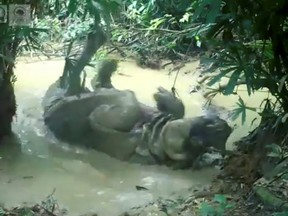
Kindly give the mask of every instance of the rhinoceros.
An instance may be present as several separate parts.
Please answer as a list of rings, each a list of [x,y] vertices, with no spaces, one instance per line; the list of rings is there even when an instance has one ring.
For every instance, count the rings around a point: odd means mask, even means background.
[[[171,92],[160,86],[154,96],[157,107],[152,107],[148,106],[138,101],[133,91],[129,90],[117,90],[111,85],[102,86],[99,82],[93,92],[88,91],[76,96],[65,96],[65,90],[61,89],[57,80],[48,90],[43,101],[44,111],[44,121],[49,130],[59,139],[72,144],[77,144],[92,148],[105,153],[120,160],[146,164],[164,164],[170,166],[176,165],[176,167],[193,167],[195,162],[212,147],[221,151],[225,150],[225,144],[232,131],[232,129],[226,121],[216,116],[201,116],[190,118],[184,118],[185,109],[182,101]]]

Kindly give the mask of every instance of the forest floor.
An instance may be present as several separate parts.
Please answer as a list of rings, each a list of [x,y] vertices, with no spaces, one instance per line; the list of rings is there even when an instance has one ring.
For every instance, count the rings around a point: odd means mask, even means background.
[[[138,206],[120,215],[123,216],[146,216],[150,215],[152,216],[156,215],[161,216],[225,216],[223,215],[232,216],[272,216],[275,210],[267,208],[257,200],[249,188],[250,187],[245,186],[234,181],[220,179],[216,179],[209,187],[198,190],[191,190],[187,196],[179,195],[176,193],[168,199],[159,199],[145,206]],[[17,207],[10,209],[0,208],[0,216],[60,216],[69,215],[69,212],[59,209],[57,204],[52,204],[48,201],[42,202],[33,206]],[[86,216],[101,216],[96,213],[94,214],[84,215]],[[278,214],[284,216],[288,216],[288,214]]]

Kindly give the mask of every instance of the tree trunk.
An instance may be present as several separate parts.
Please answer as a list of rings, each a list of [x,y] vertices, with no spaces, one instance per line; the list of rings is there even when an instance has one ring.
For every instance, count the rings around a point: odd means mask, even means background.
[[[16,103],[13,85],[12,86],[11,79],[11,75],[9,72],[14,72],[9,70],[13,70],[11,66],[11,68],[7,70],[4,66],[4,64],[0,64],[0,139],[12,133],[12,125],[13,117],[16,113]],[[0,58],[0,61],[3,62],[3,59]],[[9,71],[8,73],[6,72]]]
[[[85,67],[90,61],[92,57],[97,51],[106,41],[107,39],[105,34],[101,28],[99,27],[97,23],[94,23],[94,25],[88,35],[87,39],[86,44],[82,52],[80,57],[77,60],[76,64],[73,68],[73,70],[72,75],[69,75],[69,85],[67,95],[75,95],[79,94],[84,91],[83,90],[81,84],[81,73]]]

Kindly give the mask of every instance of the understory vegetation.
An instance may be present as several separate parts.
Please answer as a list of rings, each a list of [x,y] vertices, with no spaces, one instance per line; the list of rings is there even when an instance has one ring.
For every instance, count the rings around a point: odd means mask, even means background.
[[[16,112],[16,103],[13,86],[17,78],[12,73],[17,56],[41,53],[50,58],[54,56],[65,58],[66,63],[61,81],[69,90],[69,95],[77,94],[84,90],[85,78],[85,67],[94,66],[100,60],[115,52],[124,58],[133,56],[141,67],[148,67],[159,69],[166,66],[161,60],[168,60],[175,65],[184,64],[193,58],[208,59],[211,64],[202,71],[202,78],[198,85],[206,90],[205,96],[209,102],[217,95],[238,95],[239,100],[231,114],[231,119],[241,118],[242,122],[246,121],[247,112],[259,112],[260,124],[245,137],[235,143],[236,148],[235,153],[227,157],[220,180],[225,182],[226,187],[219,189],[218,193],[231,193],[231,187],[236,188],[244,200],[254,194],[269,208],[269,215],[272,206],[274,215],[288,215],[288,133],[288,9],[288,0],[261,0],[255,1],[237,0],[233,1],[223,0],[124,0],[96,1],[56,0],[38,1],[31,1],[32,27],[18,26],[10,26],[6,23],[0,23],[0,137],[10,133],[12,119]],[[202,203],[199,215],[231,215],[237,202],[229,204],[225,195],[213,196],[208,204]],[[239,86],[246,86],[247,93],[252,97],[255,92],[261,90],[267,90],[267,98],[257,107],[249,107],[238,93]],[[8,1],[2,1],[2,6],[11,3],[25,3],[25,1]],[[0,208],[0,215],[16,215],[8,213]]]

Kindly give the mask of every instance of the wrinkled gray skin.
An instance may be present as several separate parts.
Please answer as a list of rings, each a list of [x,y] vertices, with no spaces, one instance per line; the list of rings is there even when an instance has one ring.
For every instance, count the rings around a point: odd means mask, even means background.
[[[200,116],[198,117],[181,119],[168,121],[158,135],[152,139],[148,139],[146,147],[154,157],[158,163],[163,164],[170,165],[175,168],[187,168],[189,167],[200,168],[204,166],[214,165],[214,161],[218,161],[221,157],[221,153],[224,153],[226,149],[225,146],[226,142],[232,131],[231,127],[222,119],[216,116]],[[139,154],[145,154],[145,146],[142,146],[138,151]]]
[[[97,89],[93,92],[82,93],[80,97],[74,96],[65,97],[65,92],[58,87],[57,81],[47,91],[42,103],[44,107],[44,120],[46,125],[58,139],[71,143],[84,145],[105,153],[117,159],[145,164],[153,164],[157,163],[170,165],[176,168],[197,167],[196,163],[200,164],[203,163],[201,156],[209,151],[208,147],[212,146],[216,148],[225,149],[225,143],[231,132],[231,129],[225,121],[219,118],[209,119],[205,117],[201,117],[182,119],[184,115],[184,107],[182,102],[163,88],[159,88],[154,97],[157,101],[157,107],[163,112],[172,114],[176,120],[169,121],[160,131],[158,137],[152,143],[146,144],[141,141],[141,134],[143,131],[143,125],[153,119],[160,111],[155,108],[147,106],[138,102],[133,91],[102,88]],[[142,147],[142,152],[138,149]]]
[[[135,124],[141,116],[141,112],[139,104],[133,92],[131,91],[120,91],[113,89],[99,89],[95,92],[85,93],[81,94],[81,97],[73,96],[66,97],[60,96],[61,91],[57,88],[55,88],[55,92],[60,93],[55,97],[51,97],[54,99],[49,99],[45,97],[43,102],[44,108],[44,121],[47,126],[58,139],[71,143],[77,143],[94,148],[116,158],[123,160],[128,160],[130,156],[133,152],[137,144],[137,140],[129,134]],[[51,95],[48,91],[46,95]]]

